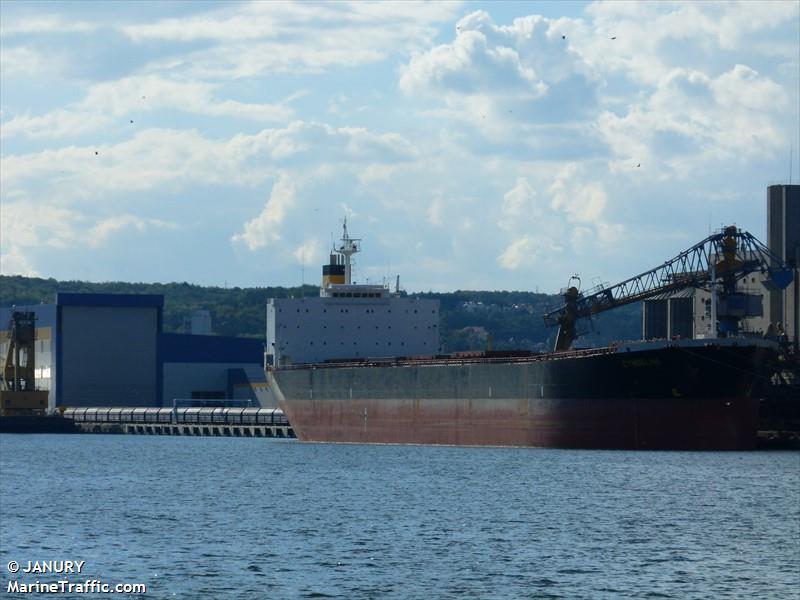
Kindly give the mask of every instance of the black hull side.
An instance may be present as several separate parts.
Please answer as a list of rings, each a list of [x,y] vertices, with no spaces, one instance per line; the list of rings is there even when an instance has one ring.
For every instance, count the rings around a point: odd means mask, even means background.
[[[312,441],[478,445],[507,445],[582,448],[738,450],[755,448],[760,391],[767,380],[765,366],[770,350],[759,345],[723,345],[660,347],[652,350],[599,352],[593,355],[553,355],[509,362],[473,361],[452,361],[397,363],[390,366],[307,366],[273,372],[282,406],[300,439]]]
[[[37,433],[77,433],[79,432],[72,420],[57,416],[4,416],[0,418],[0,433],[22,433],[26,434]]]

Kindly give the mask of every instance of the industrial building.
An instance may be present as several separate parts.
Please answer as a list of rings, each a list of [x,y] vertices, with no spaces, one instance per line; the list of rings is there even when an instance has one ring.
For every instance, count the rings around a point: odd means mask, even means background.
[[[785,290],[768,289],[764,284],[764,275],[759,273],[750,274],[737,284],[737,289],[747,306],[741,306],[742,314],[754,315],[741,320],[742,334],[760,337],[767,333],[771,323],[786,334],[788,340],[797,348],[799,327],[798,322],[798,297],[800,270],[800,185],[794,184],[770,185],[767,190],[767,245],[772,252],[793,269],[794,280]],[[679,292],[646,300],[643,304],[643,339],[676,338],[689,338],[700,339],[716,337],[711,318],[711,294],[708,290],[688,288]]]
[[[97,294],[58,293],[54,304],[0,308],[0,356],[6,356],[9,344],[7,326],[16,311],[29,311],[35,313],[35,366],[36,388],[49,391],[47,408],[99,406],[155,407],[190,404],[201,401],[234,399],[253,406],[265,406],[270,403],[263,371],[263,340],[206,335],[172,334],[163,332],[163,295]]]
[[[800,184],[769,185],[767,192],[767,244],[776,255],[794,269],[794,281],[786,290],[773,290],[768,292],[769,300],[767,314],[770,321],[776,324],[780,323],[790,342],[794,344],[795,350],[799,351],[800,334],[800,259]]]

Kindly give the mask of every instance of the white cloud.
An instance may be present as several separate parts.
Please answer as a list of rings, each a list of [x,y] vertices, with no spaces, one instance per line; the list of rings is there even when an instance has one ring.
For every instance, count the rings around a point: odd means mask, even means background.
[[[627,113],[621,116],[609,111],[603,112],[598,119],[598,128],[617,157],[623,159],[628,173],[633,173],[631,167],[638,164],[664,172],[664,176],[686,176],[691,172],[703,170],[706,162],[711,159],[741,160],[746,157],[773,153],[787,145],[786,134],[780,124],[788,100],[785,91],[772,80],[743,65],[737,65],[713,79],[701,72],[676,69],[665,75],[658,83],[653,93],[630,105]]]
[[[123,214],[97,218],[90,213],[48,202],[40,203],[34,208],[29,202],[4,202],[0,224],[0,237],[3,249],[0,270],[5,274],[39,275],[30,258],[31,254],[49,250],[57,252],[79,248],[95,249],[107,246],[112,242],[115,235],[126,229],[133,229],[141,233],[154,229],[176,229],[175,225],[158,219],[141,218],[131,214]]]
[[[536,262],[569,252],[580,254],[592,252],[609,246],[618,240],[624,231],[623,225],[610,221],[607,214],[608,198],[602,183],[594,180],[592,174],[578,164],[567,164],[554,174],[538,175],[537,185],[533,185],[527,177],[518,177],[513,188],[504,194],[497,225],[510,236],[511,241],[497,258],[497,263],[503,268],[512,270],[533,266]],[[537,188],[546,190],[546,195],[537,192]]]
[[[331,230],[342,213],[355,214],[354,234],[365,237],[364,265],[392,264],[410,287],[555,287],[568,273],[610,270],[609,279],[652,266],[640,248],[659,260],[680,248],[692,221],[717,219],[760,220],[763,181],[780,178],[797,124],[797,3],[600,3],[576,18],[555,19],[532,15],[501,21],[497,15],[522,14],[531,6],[512,3],[502,10],[446,3],[258,3],[203,4],[169,11],[184,18],[163,20],[152,6],[132,19],[125,10],[91,36],[58,34],[110,17],[78,7],[27,29],[4,18],[2,136],[3,261],[20,269],[45,271],[72,251],[79,264],[103,243],[111,277],[120,264],[115,244],[132,235],[194,241],[198,258],[176,268],[181,252],[169,252],[176,278],[213,279],[212,268],[246,284],[297,282],[297,263],[316,250],[311,236]],[[175,236],[159,235],[169,225],[149,217],[178,220],[190,213],[192,222]],[[35,17],[58,10],[51,5],[34,4],[26,11]],[[253,261],[252,251],[265,248],[275,260]],[[4,212],[7,206],[19,206],[19,216]]]
[[[231,237],[233,242],[245,244],[249,250],[254,251],[262,248],[281,240],[281,232],[283,223],[288,213],[297,204],[296,187],[287,174],[282,174],[273,186],[270,196],[260,214],[252,220],[244,224],[243,231]]]
[[[41,273],[34,268],[28,258],[24,250],[16,245],[11,245],[10,249],[0,254],[0,274],[7,275],[18,275],[30,277],[42,277]]]
[[[580,181],[579,167],[574,164],[567,164],[557,175],[549,190],[552,199],[550,204],[554,210],[563,212],[570,222],[597,223],[603,218],[607,200],[605,190],[598,183],[584,183]]]
[[[595,2],[586,9],[590,22],[577,27],[570,39],[571,46],[592,66],[605,72],[617,72],[642,83],[655,84],[675,68],[685,68],[691,64],[712,66],[720,64],[718,58],[735,56],[742,52],[752,57],[754,48],[769,55],[781,46],[776,39],[765,45],[756,44],[766,36],[771,37],[772,30],[780,25],[796,23],[800,13],[799,3],[779,1],[771,2]],[[791,52],[796,58],[796,44]]]
[[[372,163],[391,162],[410,159],[415,156],[416,152],[412,145],[403,137],[395,133],[375,134],[364,128],[355,128],[349,127],[335,128],[325,124],[312,122],[294,121],[284,128],[265,130],[251,139],[253,146],[267,152],[273,159],[282,160],[300,157],[306,160],[317,160],[334,163],[344,160],[360,160]]]
[[[505,217],[509,217],[512,223],[520,217],[526,217],[538,212],[535,200],[537,194],[526,178],[522,177],[518,177],[515,187],[505,194],[502,207],[502,212]]]
[[[444,201],[440,198],[435,198],[430,204],[427,211],[428,220],[430,224],[439,227],[443,226],[445,224],[444,219]]]
[[[83,219],[77,212],[51,203],[43,203],[35,212],[29,203],[21,202],[4,202],[2,209],[2,221],[1,228],[3,245],[20,248],[47,247],[58,249],[66,248],[80,242],[79,227]]]
[[[215,183],[234,180],[242,183],[252,177],[263,179],[269,173],[249,173],[245,162],[251,155],[241,149],[241,139],[218,142],[204,138],[196,131],[159,130],[152,129],[143,131],[127,141],[118,144],[84,148],[73,146],[23,155],[4,156],[0,161],[3,173],[4,193],[11,197],[22,198],[44,193],[61,200],[80,198],[102,198],[110,192],[140,191],[166,186],[180,187],[189,183]]]
[[[477,11],[459,20],[454,40],[415,54],[400,71],[399,86],[408,98],[424,100],[439,107],[425,110],[423,114],[434,122],[446,121],[478,152],[498,151],[553,160],[568,156],[573,158],[590,156],[598,151],[598,137],[590,122],[597,109],[601,79],[562,38],[565,22],[536,15],[518,18],[509,25],[497,25],[486,12]]]
[[[295,249],[293,253],[294,258],[297,264],[306,267],[316,267],[321,261],[321,243],[316,239],[307,239]]]
[[[497,259],[498,264],[505,269],[515,270],[523,266],[530,266],[536,263],[537,250],[540,246],[536,239],[527,234],[523,234],[520,238],[514,240],[509,244],[501,255]]]
[[[51,111],[40,116],[18,115],[3,123],[2,134],[5,138],[20,135],[37,138],[46,137],[62,137],[85,134],[101,130],[115,124],[118,128],[131,127],[137,123],[129,123],[134,115],[162,110],[173,110],[214,117],[232,117],[264,122],[279,122],[288,120],[294,111],[286,102],[298,96],[294,95],[282,103],[272,104],[256,104],[217,99],[214,94],[220,89],[220,85],[197,81],[174,80],[155,75],[140,75],[96,84],[89,89],[84,99],[65,108]]]
[[[459,35],[453,43],[439,46],[426,53],[415,56],[403,71],[400,80],[400,88],[408,94],[421,90],[428,93],[445,92],[464,94],[484,93],[518,95],[534,98],[542,97],[548,87],[538,76],[533,68],[522,63],[516,49],[505,46],[492,47],[484,34],[479,31],[467,31]]]
[[[73,33],[90,33],[97,30],[99,26],[88,21],[79,21],[67,19],[56,15],[48,15],[34,16],[26,14],[17,17],[5,16],[0,27],[0,35],[9,37],[21,34],[50,34]]]
[[[266,129],[253,135],[238,134],[227,140],[210,139],[193,130],[148,129],[142,131],[129,140],[113,145],[101,145],[89,148],[73,146],[23,155],[8,155],[0,158],[3,177],[3,195],[19,199],[41,194],[64,200],[79,198],[102,198],[107,194],[165,188],[175,191],[190,185],[210,184],[256,185],[277,174],[280,165],[290,165],[295,168],[323,168],[327,163],[358,172],[372,164],[405,161],[416,155],[413,146],[401,136],[393,133],[376,134],[363,128],[334,128],[327,125],[297,121],[282,129]]]
[[[106,245],[109,241],[112,235],[118,234],[122,230],[131,228],[143,233],[150,228],[167,229],[177,229],[174,224],[155,219],[143,219],[130,214],[122,214],[102,219],[95,224],[89,231],[88,242],[90,246],[95,247]]]
[[[63,57],[50,55],[47,52],[24,46],[4,46],[0,55],[0,70],[4,78],[16,76],[29,77],[34,74],[45,76],[58,72],[64,67]]]
[[[330,3],[282,2],[253,2],[248,4],[227,6],[222,9],[190,18],[168,19],[149,24],[124,26],[122,30],[135,42],[150,40],[207,41],[207,47],[184,56],[177,62],[172,58],[169,65],[193,74],[228,79],[254,76],[266,72],[314,72],[340,65],[352,66],[384,60],[390,53],[425,45],[435,34],[434,24],[450,19],[459,8],[459,3],[427,3],[413,2],[391,3],[346,2]],[[152,67],[166,66],[155,62]]]
[[[57,109],[40,116],[32,116],[28,114],[16,116],[3,123],[0,132],[3,138],[9,138],[15,136],[25,136],[33,138],[62,138],[72,136],[79,136],[91,132],[101,130],[114,124],[114,119],[107,115],[73,110]]]
[[[564,249],[547,236],[541,236],[525,233],[511,242],[497,259],[497,264],[503,268],[514,271],[522,267],[535,267],[542,256],[552,256],[562,252]]]

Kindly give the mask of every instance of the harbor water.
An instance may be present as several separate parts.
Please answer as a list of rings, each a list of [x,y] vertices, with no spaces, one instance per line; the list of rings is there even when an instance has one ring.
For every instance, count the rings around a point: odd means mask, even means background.
[[[147,584],[146,598],[470,598],[797,598],[800,587],[800,452],[705,453],[601,451],[305,444],[290,440],[94,435],[1,435],[0,440],[0,563],[4,598],[9,581],[40,582],[95,580]],[[48,561],[86,561],[80,574],[9,573],[8,564]]]

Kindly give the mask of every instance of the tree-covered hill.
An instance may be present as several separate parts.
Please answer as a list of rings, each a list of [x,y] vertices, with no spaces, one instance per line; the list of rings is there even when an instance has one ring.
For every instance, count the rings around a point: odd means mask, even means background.
[[[205,287],[184,283],[155,284],[116,282],[96,283],[0,275],[0,306],[24,305],[55,302],[55,292],[161,294],[165,297],[164,316],[164,330],[168,332],[187,332],[189,318],[196,309],[210,310],[214,334],[222,335],[263,338],[265,334],[265,305],[267,298],[313,296],[319,294],[319,288],[309,285],[291,288],[279,287],[233,288]],[[551,347],[555,331],[544,327],[541,315],[560,302],[557,296],[517,291],[458,291],[450,293],[420,293],[415,296],[440,300],[441,309],[441,327],[443,348],[446,352],[485,349],[489,343],[494,350],[515,348],[543,350]],[[636,304],[604,313],[594,320],[594,331],[580,338],[579,345],[601,345],[614,340],[637,339],[641,336],[641,305]]]

